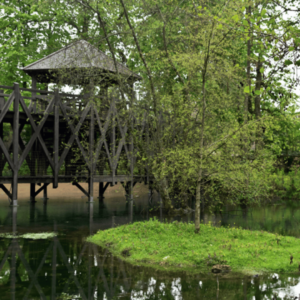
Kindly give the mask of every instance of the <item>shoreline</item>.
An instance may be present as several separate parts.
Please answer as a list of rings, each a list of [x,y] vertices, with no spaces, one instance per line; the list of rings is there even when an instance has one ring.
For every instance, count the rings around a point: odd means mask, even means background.
[[[215,265],[230,266],[230,273],[237,273],[248,275],[276,272],[277,273],[292,273],[299,272],[300,256],[300,239],[288,236],[281,236],[267,232],[259,231],[253,231],[237,228],[214,227],[210,224],[201,224],[200,234],[194,234],[194,224],[176,222],[170,223],[161,223],[155,219],[145,222],[138,222],[100,231],[94,235],[87,238],[88,241],[108,249],[112,254],[133,265],[142,266],[168,271],[184,271],[190,274],[211,272]],[[222,274],[228,273],[222,270]]]

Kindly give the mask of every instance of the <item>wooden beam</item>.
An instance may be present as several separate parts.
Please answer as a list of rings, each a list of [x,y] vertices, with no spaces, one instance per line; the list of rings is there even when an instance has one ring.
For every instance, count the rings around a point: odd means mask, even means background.
[[[36,97],[36,92],[33,90],[36,90],[36,86],[37,82],[35,77],[33,75],[32,77],[32,100],[29,107],[30,107],[30,112],[36,113],[37,112],[36,107],[36,100],[35,95]]]
[[[89,174],[88,191],[89,197],[88,202],[93,202],[93,186],[94,166],[94,110],[93,106],[91,106],[90,115],[89,138],[89,153],[90,167]]]
[[[112,176],[113,182],[112,180],[112,185],[113,187],[115,183],[114,176],[115,178],[115,173],[117,162],[116,164],[116,159],[115,154],[116,156],[115,150],[116,152],[115,137],[115,120],[116,116],[115,107],[115,102],[113,97],[112,102],[113,109],[112,118],[112,136],[111,140],[112,156]]]
[[[84,158],[88,166],[89,162],[87,159],[86,153],[81,144],[78,138],[78,133],[82,125],[82,124],[86,117],[90,109],[90,104],[88,103],[85,109],[81,115],[81,117],[75,129],[74,128],[72,124],[70,123],[70,119],[68,115],[67,116],[66,111],[62,103],[60,101],[60,106],[63,113],[66,119],[72,134],[63,152],[60,157],[59,164],[59,168],[60,168],[64,161],[66,156],[68,153],[75,139],[82,153]]]
[[[15,99],[15,93],[13,92],[10,96],[6,103],[4,105],[0,114],[0,123],[2,123],[4,117],[8,111],[11,105]]]
[[[54,103],[55,98],[52,99],[44,113],[44,115],[41,121],[40,122],[38,128],[36,125],[31,114],[28,109],[22,97],[20,97],[20,103],[29,120],[31,125],[34,132],[32,135],[30,140],[26,146],[26,148],[23,152],[20,158],[19,164],[19,168],[21,166],[25,158],[28,154],[32,147],[36,139],[38,138],[40,142],[44,152],[53,170],[54,170],[54,165],[51,157],[50,156],[47,148],[43,141],[42,136],[41,138],[40,132],[44,125],[49,115],[49,114],[52,110]]]
[[[57,188],[58,187],[58,183],[59,163],[59,107],[60,97],[58,93],[58,90],[55,90],[54,99],[55,104],[54,105],[54,149],[53,147],[54,155],[54,177],[53,188]]]
[[[4,167],[5,161],[4,161],[1,149],[0,147],[0,177],[2,176],[2,172]],[[3,123],[0,123],[0,138],[2,142],[3,139]]]
[[[10,152],[12,152],[12,149],[13,141],[11,141],[7,148],[3,142],[2,138],[0,136],[0,148],[4,154],[6,159],[8,162],[12,170],[13,170],[14,166],[13,165],[13,161],[12,161],[10,156]],[[20,133],[25,125],[26,124],[21,124],[19,128],[19,142],[20,140]],[[3,164],[1,168],[0,166],[0,171],[3,171],[5,163],[5,161],[3,161]],[[13,122],[10,122],[10,123],[13,129]]]
[[[30,183],[30,203],[34,203],[36,202],[35,199],[35,183]]]
[[[4,92],[4,90],[0,89],[0,111],[1,111],[5,104],[5,100],[3,96],[1,94],[5,93]]]
[[[45,190],[49,184],[50,183],[44,183],[42,187],[37,190],[34,195],[35,197],[41,192]]]
[[[101,137],[98,142],[96,146],[95,157],[95,162],[97,162],[99,157],[101,148],[103,144],[104,143],[106,151],[110,166],[111,166],[112,169],[112,163],[111,156],[110,156],[106,140],[106,133],[109,125],[110,117],[111,114],[113,109],[112,108],[112,104],[109,109],[105,123],[103,128],[97,111],[96,109],[95,111],[96,119],[98,124],[101,135]]]
[[[126,124],[123,131],[122,127],[121,129],[121,124],[119,124],[119,127],[121,134],[122,137],[119,143],[118,148],[116,154],[116,164],[118,163],[122,149],[123,145],[124,146],[125,152],[128,160],[129,160],[129,156],[128,149],[126,143],[126,136],[127,130],[128,128]]]
[[[19,144],[20,148],[22,151],[23,152],[25,150],[26,146],[25,146],[23,141],[20,135],[19,136]],[[31,160],[29,156],[28,157],[27,155],[25,159],[27,163],[31,173],[32,173],[32,167]],[[20,125],[19,133],[20,132],[21,134],[22,128],[21,130],[22,125]]]
[[[11,169],[13,170],[14,169],[14,165],[12,160],[11,159],[10,155],[4,143],[3,142],[3,141],[0,137],[0,147],[6,159],[9,164]]]
[[[127,147],[126,140],[126,135],[128,128],[127,123],[126,125],[127,121],[124,125],[124,128],[122,128],[121,120],[120,119],[118,115],[118,113],[116,113],[117,120],[119,127],[120,133],[121,131],[122,138],[124,142],[124,146],[126,154],[128,160],[130,160],[129,152]]]
[[[88,197],[90,196],[88,192],[78,183],[77,182],[73,182],[72,185],[74,185]]]
[[[147,155],[148,157],[150,156],[149,145],[150,141],[149,132],[149,124],[147,121],[146,130],[146,143],[148,147],[146,151],[147,151]],[[147,160],[146,167],[146,171],[147,175],[146,176],[146,180],[145,184],[149,183],[149,163]]]
[[[134,126],[134,122],[133,113],[130,119],[131,120],[131,124],[130,142],[130,147],[131,159],[130,163],[131,163],[130,167],[131,175],[131,179],[130,183],[131,185],[130,189],[131,191],[130,198],[133,199],[132,190],[133,192],[133,182],[134,164],[134,142],[133,138]],[[132,82],[131,86],[131,90],[132,94],[130,98],[131,104],[131,109],[133,109],[134,95],[134,86]]]
[[[12,190],[12,204],[13,206],[17,205],[18,197],[18,185],[19,155],[19,108],[20,96],[19,85],[16,83],[14,83],[14,92],[15,96],[14,105],[13,132],[13,169]]]
[[[12,199],[12,195],[8,190],[3,184],[0,184],[0,187],[4,192],[10,199],[11,201]]]

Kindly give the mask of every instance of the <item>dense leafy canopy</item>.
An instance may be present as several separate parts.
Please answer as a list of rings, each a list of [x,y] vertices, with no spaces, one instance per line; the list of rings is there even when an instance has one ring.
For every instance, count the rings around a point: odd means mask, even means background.
[[[274,188],[271,174],[283,163],[287,173],[296,159],[285,159],[281,156],[299,152],[298,140],[300,123],[297,116],[298,102],[296,91],[298,83],[297,69],[300,64],[299,50],[300,42],[299,36],[300,8],[296,1],[243,1],[239,0],[225,1],[189,1],[167,0],[149,1],[113,0],[101,1],[79,0],[49,1],[28,0],[24,1],[6,0],[0,7],[0,70],[0,83],[10,85],[14,81],[23,82],[24,87],[31,79],[20,71],[22,67],[48,54],[77,39],[85,39],[109,55],[116,61],[120,61],[143,77],[143,81],[134,85],[138,95],[130,112],[138,118],[145,107],[150,111],[148,118],[151,141],[142,141],[138,132],[135,136],[140,148],[135,149],[139,168],[149,167],[154,175],[157,187],[163,196],[165,207],[170,209],[175,205],[170,199],[187,199],[189,194],[196,194],[196,209],[200,211],[200,195],[209,195],[215,204],[223,204],[226,198],[235,203],[254,201],[271,194]],[[123,95],[127,91],[125,85],[117,90]]]

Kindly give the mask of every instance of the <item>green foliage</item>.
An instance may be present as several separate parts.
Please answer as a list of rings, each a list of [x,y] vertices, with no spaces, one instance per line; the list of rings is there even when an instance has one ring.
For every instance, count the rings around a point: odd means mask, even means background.
[[[299,19],[292,17],[284,17],[275,1],[266,1],[255,6],[253,1],[242,2],[237,0],[228,2],[202,1],[196,3],[175,0],[138,2],[130,0],[124,1],[42,1],[28,0],[24,1],[8,0],[1,4],[0,39],[4,41],[0,46],[0,83],[6,84],[21,80],[25,86],[30,78],[18,69],[58,49],[63,45],[77,39],[85,39],[106,53],[142,76],[144,80],[134,85],[140,96],[121,118],[129,123],[133,119],[141,124],[147,120],[149,135],[149,140],[141,129],[128,129],[127,135],[133,135],[135,148],[132,152],[137,158],[133,173],[144,176],[146,168],[154,177],[155,185],[162,195],[166,208],[171,208],[171,198],[185,199],[187,194],[194,194],[197,189],[204,195],[215,200],[210,202],[222,206],[225,198],[231,203],[258,202],[261,198],[271,195],[272,177],[282,153],[299,152],[299,122],[295,114],[298,96],[294,92],[297,82],[291,69],[300,65],[296,59],[299,48]],[[122,101],[117,105],[127,107],[126,101],[132,92],[125,81],[119,88],[110,86],[109,95],[117,95]],[[130,167],[123,151],[118,170],[130,174]],[[92,68],[88,74],[92,79],[90,83],[96,97],[100,87]],[[88,140],[83,124],[80,134],[85,150],[89,149]],[[111,162],[101,161],[105,172],[111,172]],[[288,11],[297,4],[288,1],[283,4]],[[77,149],[73,163],[81,159],[81,151]],[[62,69],[63,75],[68,76],[67,71]],[[29,171],[24,167],[21,174]],[[99,100],[95,100],[95,105],[100,105]]]
[[[293,237],[283,236],[262,231],[251,231],[233,227],[214,227],[209,224],[201,226],[199,235],[194,235],[194,224],[175,222],[166,224],[155,220],[145,221],[101,231],[87,239],[91,242],[106,247],[114,254],[135,265],[146,265],[154,268],[167,270],[180,269],[195,273],[210,271],[213,264],[229,264],[233,271],[246,273],[277,272],[293,272],[298,271],[298,263],[300,259],[299,252],[300,240]],[[290,255],[294,256],[294,262],[290,264]],[[129,255],[124,258],[124,251]]]
[[[283,199],[297,199],[299,198],[300,190],[300,177],[299,166],[295,164],[287,174],[284,170],[284,169],[279,170],[271,176],[271,180],[273,181],[273,186],[274,194],[279,197]]]

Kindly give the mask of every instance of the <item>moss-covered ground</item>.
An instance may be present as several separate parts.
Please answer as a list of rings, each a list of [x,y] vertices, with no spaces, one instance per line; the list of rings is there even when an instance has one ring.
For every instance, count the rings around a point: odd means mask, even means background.
[[[212,266],[218,264],[225,264],[230,266],[232,271],[251,274],[269,272],[299,272],[300,256],[300,239],[287,236],[281,236],[267,232],[246,230],[232,227],[215,227],[210,224],[201,224],[200,234],[194,234],[194,224],[176,222],[170,223],[162,223],[156,220],[152,220],[144,222],[139,222],[101,231],[87,239],[89,241],[109,249],[111,253],[134,265],[144,265],[153,267],[158,269],[173,270],[179,269],[194,273],[210,271]],[[291,256],[294,257],[291,264]]]

